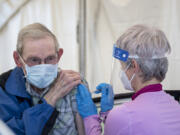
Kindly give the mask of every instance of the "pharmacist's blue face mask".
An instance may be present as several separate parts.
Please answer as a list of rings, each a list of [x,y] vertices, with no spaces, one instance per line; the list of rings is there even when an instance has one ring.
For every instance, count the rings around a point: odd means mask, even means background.
[[[26,72],[26,76],[25,76],[28,82],[38,88],[45,88],[47,87],[56,79],[58,71],[58,66],[57,64],[53,65],[54,64],[42,64],[29,67],[26,63],[25,68]]]

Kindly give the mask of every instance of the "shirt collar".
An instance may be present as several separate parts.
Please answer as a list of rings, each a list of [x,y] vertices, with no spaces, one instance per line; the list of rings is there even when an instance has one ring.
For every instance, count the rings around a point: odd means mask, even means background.
[[[153,85],[149,85],[144,87],[138,91],[134,94],[133,93],[132,100],[133,100],[140,95],[147,92],[155,92],[163,90],[162,89],[162,85],[160,84],[151,84]]]
[[[31,96],[41,98],[48,92],[49,88],[50,87],[45,88],[41,94],[40,92],[40,94],[35,91],[27,81],[26,82],[26,90]]]

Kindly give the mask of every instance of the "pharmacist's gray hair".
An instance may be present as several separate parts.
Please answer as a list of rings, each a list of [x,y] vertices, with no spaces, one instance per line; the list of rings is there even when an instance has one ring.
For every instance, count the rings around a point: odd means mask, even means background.
[[[171,48],[169,43],[164,33],[164,32],[157,28],[144,25],[135,25],[131,27],[120,36],[116,43],[119,48],[123,49],[128,51],[130,56],[136,56],[140,58],[135,58],[135,59],[139,65],[141,72],[140,76],[143,78],[142,81],[145,82],[155,78],[160,81],[163,81],[167,72],[168,68],[168,60],[166,56],[168,54],[171,52]],[[131,63],[132,59],[130,57],[126,63],[128,65]]]

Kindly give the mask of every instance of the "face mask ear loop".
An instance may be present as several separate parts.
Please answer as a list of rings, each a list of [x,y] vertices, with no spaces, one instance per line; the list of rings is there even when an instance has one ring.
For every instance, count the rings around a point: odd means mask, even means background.
[[[134,78],[136,74],[137,73],[134,73],[130,80],[131,83]],[[130,62],[130,64],[131,64],[131,63]]]
[[[23,59],[19,53],[18,54],[21,60],[24,65],[25,67],[26,65]],[[25,73],[26,73],[22,67],[24,73],[24,78],[28,77],[25,75]]]
[[[23,59],[19,53],[18,54],[23,64],[26,65]]]
[[[132,64],[130,63],[126,68],[124,72],[126,72],[130,66]],[[130,82],[134,79],[135,75],[135,73],[134,73],[130,80]]]
[[[127,71],[131,64],[131,62],[126,68],[124,71],[125,73]]]
[[[134,79],[135,75],[135,73],[134,73],[130,80],[130,82]]]

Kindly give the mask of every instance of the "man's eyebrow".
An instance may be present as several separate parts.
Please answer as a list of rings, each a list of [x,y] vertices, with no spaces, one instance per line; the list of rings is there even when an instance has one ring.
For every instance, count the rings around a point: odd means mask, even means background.
[[[53,57],[57,55],[54,54],[52,55],[46,56],[48,57],[52,57],[53,55]]]
[[[51,54],[49,55],[45,58],[50,57],[56,57],[58,55],[56,54]]]
[[[32,55],[31,55],[27,57],[27,59],[32,58],[37,58],[42,59],[40,57]],[[51,54],[46,57],[45,58],[51,57],[55,57],[57,55],[55,54]]]
[[[27,59],[34,58],[42,59],[40,57],[34,56],[28,56]]]

